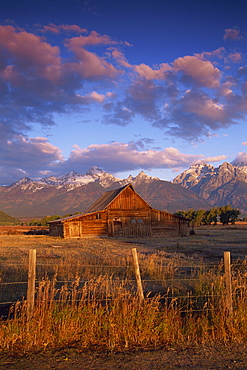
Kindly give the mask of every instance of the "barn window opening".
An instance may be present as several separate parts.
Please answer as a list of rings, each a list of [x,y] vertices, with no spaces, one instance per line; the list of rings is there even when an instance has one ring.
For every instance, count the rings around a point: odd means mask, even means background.
[[[144,222],[143,219],[139,218],[141,219],[138,219],[138,222],[139,224]]]
[[[96,215],[96,219],[99,219],[97,220],[101,219],[101,213],[97,213]]]
[[[136,223],[136,219],[131,219],[131,224],[135,224]]]

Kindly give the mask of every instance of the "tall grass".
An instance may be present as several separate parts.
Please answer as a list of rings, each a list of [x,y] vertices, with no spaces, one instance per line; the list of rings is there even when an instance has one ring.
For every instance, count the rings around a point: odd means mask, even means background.
[[[239,343],[247,340],[247,260],[232,265],[233,315],[229,316],[225,307],[223,267],[221,263],[214,268],[206,269],[204,264],[200,263],[202,252],[211,262],[211,258],[218,263],[231,237],[235,242],[233,252],[242,258],[246,253],[246,229],[239,243],[239,229],[237,237],[232,235],[233,229],[223,238],[221,230],[216,240],[213,236],[218,232],[213,227],[209,237],[207,231],[203,229],[201,239],[199,233],[195,237],[181,238],[178,251],[176,238],[168,239],[138,241],[139,260],[145,293],[145,299],[141,304],[136,293],[134,272],[131,255],[133,241],[119,240],[114,241],[98,239],[68,240],[37,236],[17,236],[10,235],[0,237],[0,287],[3,301],[9,301],[16,292],[16,285],[3,285],[15,281],[21,282],[24,287],[17,303],[12,307],[8,319],[0,321],[0,351],[25,352],[74,346],[81,350],[96,348],[110,351],[137,348],[156,348],[162,346],[223,343],[233,341]],[[28,321],[26,300],[20,298],[25,295],[28,263],[28,252],[30,248],[37,248],[37,278],[40,282],[37,287],[33,315]]]
[[[234,281],[234,312],[232,316],[227,315],[224,306],[223,280],[220,275],[214,277],[210,271],[209,282],[205,289],[205,300],[201,307],[200,312],[194,309],[194,302],[201,297],[202,291],[193,292],[194,296],[188,296],[187,300],[180,299],[168,291],[162,298],[159,294],[149,298],[148,295],[141,304],[135,292],[135,287],[127,280],[116,279],[108,276],[100,276],[82,285],[78,277],[71,283],[57,287],[56,279],[43,279],[38,286],[33,314],[29,321],[27,319],[25,302],[20,302],[15,305],[10,313],[9,319],[0,322],[0,349],[14,352],[21,351],[42,350],[46,348],[61,348],[69,346],[74,346],[82,350],[96,348],[110,351],[137,348],[156,348],[162,346],[172,346],[182,344],[226,343],[232,341],[240,343],[247,339],[247,292],[244,273],[240,271]],[[218,299],[210,299],[217,294]]]

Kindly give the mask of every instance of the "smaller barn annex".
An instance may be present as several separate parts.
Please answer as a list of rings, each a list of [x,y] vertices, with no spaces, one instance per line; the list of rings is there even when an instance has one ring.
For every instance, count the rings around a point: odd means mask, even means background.
[[[188,220],[166,212],[154,209],[136,192],[131,184],[130,184],[115,190],[106,192],[88,208],[86,212],[65,218],[56,220],[49,223],[50,236],[58,236],[66,238],[79,238],[89,236],[124,237],[155,237],[169,234],[180,235],[186,235],[187,231],[187,226]]]

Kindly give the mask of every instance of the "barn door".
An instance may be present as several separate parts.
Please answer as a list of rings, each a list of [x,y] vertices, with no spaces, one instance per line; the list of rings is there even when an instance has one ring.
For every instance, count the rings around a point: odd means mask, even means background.
[[[71,222],[70,225],[70,237],[73,238],[79,238],[80,236],[80,223],[78,222]]]
[[[122,236],[123,232],[123,228],[122,221],[121,221],[117,220],[119,221],[114,221],[113,224],[113,232],[114,236]]]

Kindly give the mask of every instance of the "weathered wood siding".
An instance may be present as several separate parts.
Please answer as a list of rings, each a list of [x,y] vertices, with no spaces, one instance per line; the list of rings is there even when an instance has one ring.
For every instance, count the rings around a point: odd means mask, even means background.
[[[94,211],[90,213],[76,216],[61,220],[50,224],[50,234],[54,236],[62,236],[66,238],[79,238],[90,235],[95,236],[124,237],[141,237],[164,236],[169,234],[178,235],[186,235],[187,229],[186,221],[167,212],[153,209],[135,192],[132,186],[128,186],[120,192],[106,205],[98,212]],[[111,191],[108,196],[111,196]],[[104,199],[99,201],[106,201]]]
[[[64,222],[64,237],[69,238],[78,238],[83,237],[87,235],[102,236],[108,236],[108,227],[106,217],[106,211],[103,212],[99,212],[81,216],[72,220],[68,220]]]
[[[112,209],[121,211],[122,210],[138,210],[147,209],[151,208],[148,205],[139,195],[129,188],[126,188],[124,192],[120,193],[116,199],[112,201],[110,205],[108,206],[108,210],[112,210]]]
[[[151,214],[151,222],[152,236],[159,236],[172,234],[173,235],[181,235],[181,232],[186,233],[186,223],[174,215],[170,214],[166,212],[152,209]]]
[[[119,195],[109,206],[107,210],[108,224],[108,235],[114,237],[145,237],[151,235],[151,207],[136,193],[132,189],[128,188],[123,192]]]
[[[54,222],[56,223],[51,223],[49,226],[49,235],[51,236],[60,237],[64,237],[63,226],[64,225],[60,222]]]

